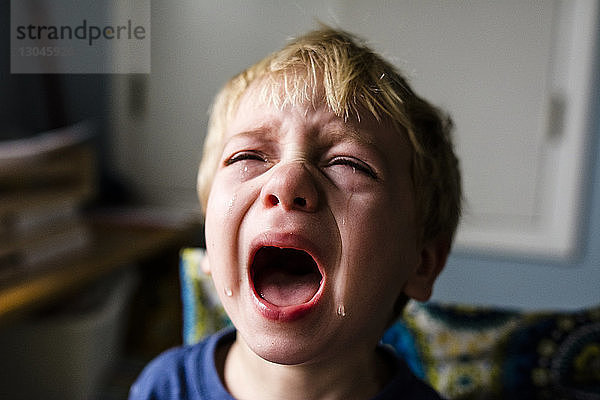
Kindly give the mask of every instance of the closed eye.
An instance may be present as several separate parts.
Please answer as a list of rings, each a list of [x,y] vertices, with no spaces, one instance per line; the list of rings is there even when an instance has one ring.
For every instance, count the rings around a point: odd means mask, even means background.
[[[330,166],[337,165],[347,166],[352,168],[353,172],[358,171],[365,174],[374,179],[378,179],[377,173],[366,163],[358,159],[351,157],[343,157],[339,156],[341,157],[336,157],[331,160],[329,164]]]
[[[234,154],[230,157],[224,162],[225,166],[231,165],[237,162],[248,160],[253,160],[263,162],[268,162],[268,161],[265,155],[259,152],[253,151],[242,151]]]

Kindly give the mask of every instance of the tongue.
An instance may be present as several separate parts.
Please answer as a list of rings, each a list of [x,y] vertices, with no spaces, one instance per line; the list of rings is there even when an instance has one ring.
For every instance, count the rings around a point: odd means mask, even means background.
[[[255,276],[255,287],[260,296],[270,303],[280,307],[302,304],[308,302],[319,289],[321,276],[318,272],[314,271],[303,273],[297,273],[285,269],[273,268],[267,268]]]

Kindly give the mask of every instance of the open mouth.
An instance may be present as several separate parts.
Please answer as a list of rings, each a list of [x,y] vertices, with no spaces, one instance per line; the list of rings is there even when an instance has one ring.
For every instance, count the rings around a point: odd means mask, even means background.
[[[306,304],[318,293],[323,277],[313,257],[305,251],[291,248],[282,248],[269,246],[259,248],[254,257],[251,268],[251,276],[256,294],[265,301],[278,307],[283,307]]]

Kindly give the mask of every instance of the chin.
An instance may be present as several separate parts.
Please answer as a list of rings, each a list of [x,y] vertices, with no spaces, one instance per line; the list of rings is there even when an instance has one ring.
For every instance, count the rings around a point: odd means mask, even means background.
[[[324,322],[310,318],[300,320],[293,323],[259,322],[250,329],[248,325],[239,327],[238,336],[251,351],[262,359],[272,363],[284,365],[296,365],[310,363],[322,357],[334,348],[333,344],[339,335],[333,328],[333,322],[329,320]]]
[[[250,348],[256,355],[269,362],[282,365],[297,365],[309,363],[319,357],[324,352],[319,349],[318,343],[315,343],[314,338],[289,338],[277,341],[268,339],[264,342],[249,344]]]

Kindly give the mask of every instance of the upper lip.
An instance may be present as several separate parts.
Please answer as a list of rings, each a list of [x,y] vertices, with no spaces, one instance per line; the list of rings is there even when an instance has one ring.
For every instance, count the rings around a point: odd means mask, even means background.
[[[305,251],[313,258],[322,277],[325,279],[326,275],[321,249],[312,240],[301,234],[290,232],[267,232],[258,236],[251,242],[248,263],[248,268],[249,278],[252,279],[252,267],[253,261],[258,250],[264,247],[270,247],[287,248]]]

